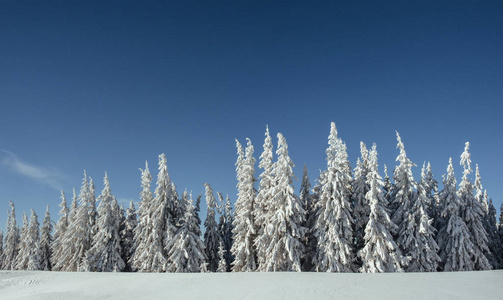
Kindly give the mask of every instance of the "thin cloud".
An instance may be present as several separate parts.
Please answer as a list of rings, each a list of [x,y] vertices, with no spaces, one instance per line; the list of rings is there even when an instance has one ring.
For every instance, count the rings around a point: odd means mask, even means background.
[[[27,177],[44,184],[48,185],[54,189],[58,190],[62,189],[62,182],[64,178],[61,173],[54,170],[50,170],[45,168],[36,166],[28,163],[22,160],[16,155],[9,151],[4,149],[0,149],[5,155],[1,160],[1,165],[9,168],[13,172]]]

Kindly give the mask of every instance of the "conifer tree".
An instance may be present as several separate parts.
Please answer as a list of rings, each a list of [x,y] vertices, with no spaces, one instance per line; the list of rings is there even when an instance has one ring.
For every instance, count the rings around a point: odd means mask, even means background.
[[[302,259],[302,271],[310,271],[314,268],[313,263],[313,259],[316,252],[316,247],[317,243],[316,238],[313,233],[314,233],[314,225],[316,216],[313,201],[314,196],[310,194],[311,186],[308,174],[308,170],[305,164],[304,164],[302,181],[300,191],[300,199],[303,205],[306,215],[305,222],[301,225],[307,229],[303,243],[305,250]]]
[[[179,221],[179,227],[173,239],[168,242],[168,247],[170,250],[168,253],[169,266],[167,270],[169,272],[196,272],[205,271],[206,264],[204,250],[204,244],[200,237],[200,230],[197,221],[195,209],[191,195],[189,196],[186,190],[182,195],[181,201],[184,203],[185,211],[183,216]]]
[[[3,231],[0,230],[0,270],[2,269],[3,261],[2,263],[3,251],[3,237],[4,239]]]
[[[84,178],[78,198],[80,205],[69,212],[73,215],[64,236],[62,247],[63,247],[62,254],[59,258],[55,266],[54,266],[56,270],[65,271],[83,271],[84,269],[82,263],[85,257],[87,251],[91,246],[91,231],[89,213],[90,202],[89,191],[89,184],[86,173],[84,170]]]
[[[321,191],[318,203],[318,215],[316,219],[314,234],[317,240],[317,251],[313,262],[317,271],[326,272],[348,272],[352,271],[354,259],[353,244],[353,231],[352,233],[353,220],[351,207],[352,183],[352,176],[346,150],[346,146],[341,139],[337,137],[337,129],[332,121],[328,142],[329,146],[326,151],[327,157],[327,168],[324,179],[321,183]]]
[[[91,230],[91,240],[92,240],[97,231],[97,228],[95,227],[96,223],[97,215],[96,204],[95,187],[93,179],[89,176],[89,222]]]
[[[236,163],[238,197],[235,206],[235,213],[232,232],[233,234],[233,244],[231,250],[234,260],[232,268],[233,272],[248,272],[256,270],[256,253],[253,246],[255,234],[254,215],[254,204],[256,191],[254,187],[255,180],[254,175],[254,168],[255,160],[253,157],[253,145],[247,146],[247,153],[246,157],[240,142],[236,140],[237,151],[238,157]]]
[[[40,232],[39,227],[38,216],[32,208],[28,230],[26,237],[27,239],[25,244],[27,256],[28,257],[27,262],[25,269],[28,270],[41,270],[41,248],[39,247],[40,243]]]
[[[220,202],[222,203],[222,211],[219,222],[218,226],[218,230],[222,238],[222,241],[225,252],[224,253],[224,259],[226,260],[226,264],[227,268],[226,272],[229,272],[232,263],[234,259],[230,251],[233,242],[232,238],[232,234],[233,224],[232,226],[233,219],[232,208],[228,194],[224,203],[222,194],[218,192]]]
[[[122,230],[120,234],[121,238],[122,257],[126,265],[124,270],[130,272],[128,271],[132,271],[131,262],[134,252],[134,231],[138,224],[136,210],[134,204],[132,199],[126,212],[126,217],[123,223]]]
[[[40,270],[49,271],[52,269],[51,258],[52,260],[52,253],[51,246],[53,243],[52,233],[53,229],[53,225],[50,217],[49,206],[47,205],[46,211],[40,232],[40,240],[39,244],[40,254]],[[65,205],[66,207],[66,202]]]
[[[410,257],[410,263],[406,268],[406,272],[436,272],[440,259],[438,255],[438,246],[434,238],[435,230],[432,224],[433,221],[427,213],[431,200],[428,194],[429,185],[426,168],[424,163],[421,174],[421,180],[418,186],[418,191],[417,198],[413,200],[412,205],[409,210],[405,212],[404,222],[401,224],[406,224],[407,227],[400,228],[400,234],[397,242],[403,250],[403,254]]]
[[[29,237],[28,238],[29,232],[29,223],[28,218],[25,212],[23,212],[23,216],[22,218],[23,224],[20,230],[19,242],[18,247],[17,255],[15,258],[14,270],[27,270],[28,262],[30,257],[31,251],[27,244]]]
[[[208,270],[212,272],[216,272],[219,263],[218,248],[221,238],[217,228],[217,224],[215,218],[217,206],[216,200],[213,193],[213,190],[208,183],[204,183],[207,207],[207,214],[205,222],[204,221],[205,231],[204,236],[205,252],[208,264]]]
[[[203,194],[199,194],[197,197],[195,206],[194,210],[194,214],[197,222],[198,227],[200,228],[202,222],[199,215],[200,210],[200,206],[202,195]],[[200,229],[198,235],[200,236],[201,234]]]
[[[384,165],[384,175],[385,173],[383,188],[384,198],[386,202],[386,206],[390,205],[392,200],[393,190],[393,186],[389,177],[387,167],[385,163]]]
[[[271,200],[267,206],[264,230],[258,240],[258,244],[262,244],[261,248],[266,250],[264,258],[259,256],[259,271],[301,271],[301,258],[304,251],[304,247],[302,243],[304,239],[306,228],[301,226],[305,220],[305,212],[302,207],[299,197],[294,194],[294,190],[292,184],[295,177],[293,170],[294,165],[289,156],[286,140],[281,133],[278,133],[278,148],[276,152],[278,158],[273,167],[273,181],[274,185],[271,191]]]
[[[78,199],[77,195],[76,190],[77,189],[73,188],[73,192],[72,201],[69,211],[68,220],[68,225],[73,221],[77,212],[78,206]]]
[[[103,191],[99,197],[100,202],[98,208],[98,218],[96,224],[96,232],[93,239],[91,248],[87,251],[84,262],[84,267],[87,271],[98,272],[104,272],[121,271],[125,268],[125,263],[122,258],[122,250],[120,244],[120,236],[119,232],[120,220],[120,210],[116,198],[112,195],[108,176],[105,172]]]
[[[57,271],[61,270],[54,267],[57,263],[61,257],[63,252],[63,247],[62,247],[65,234],[69,224],[70,213],[67,204],[65,194],[62,190],[61,192],[61,202],[59,205],[61,208],[59,212],[60,218],[56,224],[55,230],[53,238],[53,242],[51,244],[51,270]]]
[[[434,178],[430,162],[427,162],[426,169],[425,177],[425,181],[423,185],[427,196],[430,202],[428,206],[428,214],[434,221],[440,214],[438,199],[438,182]],[[435,229],[436,228],[434,224]]]
[[[465,222],[461,216],[462,207],[458,196],[456,192],[456,186],[457,182],[455,178],[454,169],[452,164],[452,160],[450,157],[447,172],[447,176],[444,176],[443,185],[444,187],[439,196],[440,202],[444,204],[441,216],[447,221],[437,235],[437,242],[440,248],[441,268],[445,271],[470,271],[474,270],[474,264],[472,260],[473,243],[470,238],[470,234]]]
[[[367,225],[370,213],[370,206],[367,200],[366,195],[370,188],[367,182],[367,175],[369,171],[369,152],[363,142],[360,143],[361,160],[359,157],[354,171],[353,192],[353,215],[355,220],[354,227],[355,250],[358,251],[364,246],[365,242],[364,238],[366,225]]]
[[[220,257],[218,267],[216,271],[219,272],[227,272],[228,266],[227,267],[227,262],[225,258],[225,254],[226,250],[225,251],[224,246],[222,240],[221,240],[219,244],[218,253],[219,259]]]
[[[488,214],[486,223],[489,240],[489,244],[488,246],[491,254],[490,258],[491,258],[490,262],[493,269],[501,269],[503,266],[503,242],[498,234],[498,229],[496,221],[496,210],[493,204],[492,199],[489,199],[488,204]],[[488,198],[486,190],[484,193],[484,198]]]
[[[15,261],[17,256],[19,244],[19,230],[16,223],[15,210],[14,202],[10,201],[9,203],[10,207],[10,211],[8,211],[8,217],[6,225],[6,230],[5,234],[3,252],[0,260],[3,264],[1,266],[3,270],[15,270]]]
[[[401,150],[396,159],[399,163],[397,167],[395,168],[393,177],[394,181],[394,186],[391,205],[392,220],[398,227],[397,239],[404,240],[408,238],[401,235],[407,234],[407,228],[410,228],[411,224],[408,224],[411,220],[404,219],[406,214],[410,210],[416,195],[415,191],[416,187],[416,183],[414,180],[412,172],[412,167],[416,165],[407,157],[404,145],[398,132],[396,132],[397,140],[397,148]]]
[[[473,257],[474,266],[475,270],[488,270],[492,268],[485,254],[489,252],[488,243],[488,238],[487,233],[484,227],[483,220],[487,213],[487,211],[482,203],[478,201],[474,196],[473,189],[473,185],[468,177],[472,171],[471,166],[471,160],[469,151],[469,142],[465,142],[465,149],[461,157],[460,165],[462,165],[464,169],[462,180],[459,186],[458,193],[462,209],[461,214],[465,221],[468,229],[473,246],[471,250]]]
[[[382,188],[383,182],[378,172],[378,166],[376,145],[374,144],[369,154],[369,171],[366,175],[366,182],[370,188],[366,195],[367,200],[370,206],[370,211],[369,220],[365,229],[365,246],[357,253],[362,262],[361,272],[371,273],[384,272],[403,272],[402,266],[406,263],[406,259],[402,255],[400,250],[394,241],[390,231],[396,226],[391,220],[386,210],[381,204],[385,202]]]

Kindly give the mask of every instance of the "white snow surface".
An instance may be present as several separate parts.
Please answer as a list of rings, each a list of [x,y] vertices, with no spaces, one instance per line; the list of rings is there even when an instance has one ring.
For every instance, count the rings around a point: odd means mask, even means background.
[[[498,299],[503,293],[503,269],[494,271],[423,273],[382,273],[378,274],[352,273],[240,273],[112,273],[26,271],[0,271],[0,299],[168,299],[342,299]]]

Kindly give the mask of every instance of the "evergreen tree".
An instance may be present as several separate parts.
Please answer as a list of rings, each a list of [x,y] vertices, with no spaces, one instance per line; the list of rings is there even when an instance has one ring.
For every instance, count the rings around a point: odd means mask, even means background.
[[[3,270],[15,270],[15,264],[18,251],[19,239],[19,230],[16,223],[15,210],[14,202],[10,201],[9,204],[11,209],[8,212],[8,217],[6,225],[6,229],[4,243],[3,252],[0,261],[2,264],[1,266]]]
[[[25,270],[41,270],[41,248],[39,247],[40,243],[40,232],[39,227],[38,216],[32,208],[28,230],[26,237],[27,239],[25,243],[26,251],[28,257],[26,266]]]
[[[197,197],[195,206],[194,210],[194,214],[197,222],[199,229],[202,223],[202,222],[199,215],[200,209],[200,205],[202,196],[200,193]],[[201,234],[200,229],[198,235],[200,236]]]
[[[488,270],[492,268],[485,254],[489,252],[488,243],[488,238],[487,233],[484,227],[483,221],[487,213],[487,211],[482,203],[478,201],[474,196],[473,189],[473,185],[468,177],[472,170],[470,165],[471,161],[469,150],[469,142],[466,142],[464,151],[461,157],[460,163],[464,169],[462,180],[459,186],[458,195],[462,209],[461,214],[467,226],[473,246],[471,250],[473,257],[474,266],[475,270]]]
[[[126,265],[124,270],[129,272],[133,270],[131,265],[134,252],[134,231],[138,224],[136,210],[132,199],[126,212],[126,217],[123,223],[122,229],[120,234],[121,238],[122,257]]]
[[[120,244],[120,236],[119,232],[120,220],[120,209],[115,197],[112,195],[108,176],[105,172],[104,183],[104,189],[99,197],[100,203],[98,207],[98,217],[96,225],[96,233],[93,239],[92,246],[87,252],[85,258],[84,267],[87,271],[98,272],[104,272],[121,271],[125,268],[125,263],[122,258],[122,250]]]
[[[386,206],[390,205],[390,204],[392,200],[393,190],[393,186],[389,177],[387,167],[385,163],[384,166],[384,175],[385,173],[383,188],[384,198],[386,202]]]
[[[439,249],[437,244],[434,238],[435,230],[432,224],[433,220],[429,216],[427,212],[430,205],[431,199],[429,193],[429,185],[426,168],[424,163],[421,174],[421,180],[418,186],[418,192],[417,197],[413,202],[409,210],[405,212],[404,222],[401,224],[406,224],[407,227],[400,228],[400,234],[397,242],[403,250],[404,255],[410,257],[410,263],[405,270],[408,272],[436,272],[440,259],[437,253]]]
[[[82,186],[78,198],[80,203],[78,207],[72,209],[70,214],[73,215],[64,236],[62,246],[62,253],[54,267],[56,270],[65,271],[84,271],[82,264],[87,251],[91,246],[91,225],[89,215],[90,200],[89,193],[89,184],[86,173],[84,170],[84,176]]]
[[[254,218],[254,203],[256,191],[254,187],[255,180],[254,175],[254,168],[255,160],[253,157],[253,147],[250,141],[250,145],[247,149],[247,153],[246,158],[240,142],[236,140],[238,158],[236,164],[238,197],[235,206],[235,213],[232,232],[233,234],[233,244],[231,250],[234,260],[232,270],[235,272],[247,272],[256,270],[256,254],[253,246],[255,233]]]
[[[15,258],[14,269],[17,270],[27,270],[29,258],[30,258],[31,250],[27,244],[29,237],[28,238],[29,232],[29,223],[28,218],[25,212],[23,212],[23,225],[20,231],[19,241],[17,255]]]
[[[73,192],[72,201],[69,211],[68,220],[68,225],[73,221],[77,212],[78,206],[78,199],[75,188],[73,188]]]
[[[416,165],[410,161],[406,154],[404,147],[404,145],[398,132],[396,132],[397,138],[397,148],[401,150],[396,159],[400,164],[395,169],[393,178],[395,182],[393,192],[391,206],[392,218],[392,222],[398,226],[397,238],[402,241],[409,237],[402,235],[407,234],[407,229],[412,225],[408,223],[412,220],[405,219],[405,215],[410,210],[416,195],[415,191],[416,187],[416,183],[414,180],[412,173],[412,167]]]
[[[222,241],[225,252],[224,253],[224,258],[226,262],[227,269],[226,272],[231,272],[231,265],[234,259],[230,250],[232,246],[233,242],[232,238],[232,234],[233,224],[232,226],[233,218],[232,209],[229,197],[227,194],[225,202],[224,202],[222,194],[218,193],[220,200],[222,204],[222,213],[219,221],[218,230],[222,238]]]
[[[2,263],[3,251],[3,237],[4,239],[3,231],[0,230],[0,270],[2,269],[3,261]]]
[[[371,273],[382,272],[403,272],[402,266],[406,263],[406,259],[402,255],[400,250],[394,241],[390,232],[396,225],[391,221],[386,209],[381,204],[385,202],[382,188],[383,182],[378,172],[378,166],[376,145],[374,144],[369,154],[369,171],[366,175],[366,182],[370,188],[366,195],[366,198],[370,206],[370,211],[369,220],[365,229],[365,246],[357,253],[362,262],[361,272]]]
[[[259,271],[301,271],[301,258],[304,251],[304,247],[302,243],[304,239],[306,228],[301,226],[305,219],[305,212],[299,197],[294,194],[294,190],[292,184],[295,177],[293,170],[294,165],[288,154],[288,146],[285,139],[281,133],[278,133],[278,148],[276,152],[278,158],[273,167],[273,182],[275,183],[271,191],[271,200],[266,207],[265,229],[258,240],[261,249],[266,249],[264,257],[259,257],[260,264]]]
[[[501,269],[503,266],[503,242],[498,234],[498,229],[496,221],[496,210],[493,204],[492,199],[489,199],[488,204],[488,213],[487,222],[486,222],[488,230],[487,230],[489,238],[489,248],[491,255],[492,260],[490,261],[493,269]],[[488,198],[486,190],[484,193],[484,198]]]
[[[57,262],[59,261],[62,255],[64,247],[62,247],[65,234],[69,224],[70,212],[67,205],[65,194],[62,190],[61,192],[61,202],[59,206],[61,208],[59,212],[60,218],[56,225],[52,243],[51,244],[51,270],[60,271],[60,269],[56,269]]]
[[[355,250],[358,251],[363,248],[365,241],[364,237],[365,235],[365,229],[369,219],[370,211],[370,206],[367,200],[366,195],[370,188],[367,182],[367,175],[369,171],[369,153],[364,143],[360,141],[361,160],[359,157],[354,171],[353,192],[353,198],[352,196],[353,204],[354,228]]]
[[[190,197],[186,190],[182,195],[181,203],[184,203],[185,211],[183,216],[179,221],[179,227],[173,239],[168,242],[168,247],[170,250],[168,253],[169,266],[167,270],[169,272],[198,272],[203,271],[206,265],[205,258],[203,241],[200,238],[200,229],[197,223],[195,208],[191,196]]]
[[[442,264],[443,271],[469,271],[474,270],[474,264],[472,260],[473,243],[470,238],[470,234],[465,222],[461,216],[462,209],[459,197],[456,192],[456,186],[457,182],[455,176],[451,157],[447,170],[447,176],[444,176],[443,184],[444,188],[440,193],[439,198],[444,207],[441,215],[446,221],[445,225],[442,227],[437,236],[437,242],[441,251],[439,252]]]
[[[314,197],[310,194],[311,186],[306,165],[304,164],[302,181],[300,191],[300,199],[303,205],[303,208],[306,214],[305,222],[301,225],[306,228],[307,228],[303,244],[305,248],[305,251],[302,258],[302,271],[310,271],[314,268],[313,261],[314,256],[316,253],[316,247],[317,243],[316,238],[313,233],[314,231],[314,225],[316,216],[312,201]]]
[[[352,176],[346,150],[346,146],[341,139],[337,137],[337,129],[332,121],[330,134],[328,140],[329,146],[326,151],[327,155],[327,170],[323,181],[321,183],[321,191],[318,203],[318,215],[316,219],[314,234],[318,242],[317,249],[318,249],[313,262],[317,271],[326,272],[348,272],[352,271],[354,259],[353,244],[353,233],[352,231],[353,221],[350,198],[351,200],[352,191],[351,187],[352,181]]]
[[[430,162],[428,162],[426,166],[426,171],[424,179],[424,183],[423,185],[426,194],[430,202],[428,206],[428,211],[427,209],[428,214],[434,221],[441,213],[439,208],[438,197],[438,182],[434,178]],[[438,229],[435,225],[433,226]]]
[[[97,231],[96,224],[97,213],[96,208],[96,204],[95,187],[93,179],[89,176],[89,222],[91,230],[91,240],[92,240]]]
[[[217,228],[217,224],[215,218],[217,206],[216,200],[214,196],[213,191],[209,184],[205,182],[205,191],[207,207],[207,214],[205,222],[204,221],[205,231],[204,236],[205,252],[208,264],[208,270],[212,272],[216,272],[219,263],[218,248],[221,238]]]
[[[225,251],[222,239],[219,244],[218,253],[219,259],[220,257],[219,262],[217,270],[217,272],[227,272],[228,266],[227,267],[227,262],[225,258],[225,254],[226,250]]]
[[[51,246],[53,243],[52,233],[53,229],[53,225],[50,216],[49,207],[48,204],[45,215],[40,232],[40,240],[39,244],[40,254],[40,270],[49,271],[53,268],[51,263],[52,257],[52,253]],[[66,201],[65,204],[66,207]]]

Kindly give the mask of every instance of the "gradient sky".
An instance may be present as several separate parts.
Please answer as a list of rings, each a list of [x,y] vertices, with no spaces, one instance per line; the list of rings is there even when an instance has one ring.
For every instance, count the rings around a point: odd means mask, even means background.
[[[307,163],[312,183],[326,163],[325,152],[331,121],[336,122],[340,136],[347,144],[352,168],[359,154],[359,142],[377,143],[381,171],[385,162],[392,171],[397,154],[395,130],[400,132],[409,156],[418,166],[413,173],[418,180],[422,161],[431,161],[435,177],[440,182],[446,169],[449,157],[453,157],[457,179],[461,177],[459,158],[466,141],[471,141],[472,162],[479,164],[484,186],[498,207],[502,202],[503,150],[503,5],[501,1],[304,1],[101,1],[1,1],[0,11],[0,228],[5,225],[8,201],[14,201],[19,221],[22,212],[34,207],[41,221],[47,203],[51,206],[52,219],[58,220],[59,189],[63,189],[70,199],[72,186],[80,189],[83,169],[96,181],[97,194],[101,193],[104,171],[108,172],[113,193],[121,202],[138,201],[140,189],[140,169],[148,159],[155,179],[158,153],[166,153],[169,172],[180,193],[186,187],[196,195],[204,191],[203,182],[209,182],[215,190],[236,198],[234,163],[236,159],[235,137],[244,143],[247,136],[253,141],[257,160],[261,153],[265,128],[268,123],[276,145],[276,132],[282,132],[286,137],[297,177],[302,177],[302,164]]]

